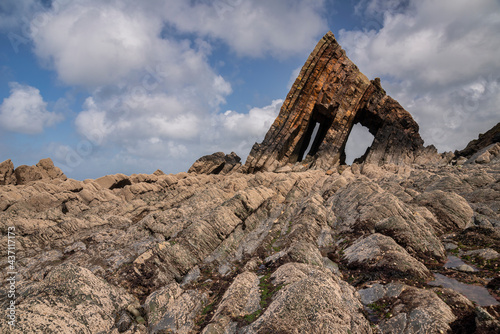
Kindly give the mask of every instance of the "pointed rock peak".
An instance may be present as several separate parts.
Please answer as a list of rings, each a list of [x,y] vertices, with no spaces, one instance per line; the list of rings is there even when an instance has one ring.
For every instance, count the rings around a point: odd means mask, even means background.
[[[336,40],[332,32],[328,32],[318,43],[302,68],[284,103],[278,116],[267,133],[263,142],[254,145],[246,161],[245,168],[248,172],[264,171],[273,171],[288,164],[300,163],[311,168],[326,169],[345,163],[345,147],[353,125],[359,123],[368,128],[375,140],[360,160],[378,164],[391,163],[396,164],[413,163],[418,155],[424,150],[423,141],[418,133],[419,127],[408,112],[404,109],[382,89],[379,78],[370,81],[347,56]]]

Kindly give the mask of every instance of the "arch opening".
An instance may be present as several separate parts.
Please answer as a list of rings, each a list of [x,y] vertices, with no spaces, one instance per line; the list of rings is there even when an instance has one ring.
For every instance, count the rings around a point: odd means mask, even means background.
[[[330,105],[326,106],[321,104],[315,104],[311,117],[304,135],[299,146],[300,148],[297,154],[297,161],[301,161],[305,159],[309,156],[314,156],[318,151],[321,144],[325,138],[329,129],[332,125],[337,109],[338,105]]]
[[[369,129],[357,122],[352,128],[347,140],[346,144],[344,149],[345,159],[344,163],[350,165],[354,162],[362,163],[366,157],[374,141],[374,137],[372,133],[370,133]]]

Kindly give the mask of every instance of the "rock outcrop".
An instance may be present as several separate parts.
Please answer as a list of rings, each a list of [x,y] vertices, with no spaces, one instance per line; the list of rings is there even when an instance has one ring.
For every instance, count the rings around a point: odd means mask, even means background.
[[[496,143],[500,143],[500,122],[483,134],[479,134],[478,139],[473,140],[462,150],[454,152],[456,157],[462,157],[469,158],[477,152],[491,145]]]
[[[254,172],[262,170],[273,171],[285,165],[300,162],[304,165],[321,169],[328,169],[345,162],[345,146],[353,125],[359,123],[367,128],[375,136],[371,146],[359,160],[379,164],[389,163],[394,164],[412,163],[417,156],[424,153],[423,141],[418,133],[419,127],[410,114],[383,90],[378,79],[370,81],[349,59],[330,31],[323,37],[309,57],[287,96],[279,115],[266,135],[262,143],[254,145],[247,159],[245,167],[248,172]],[[435,148],[429,147],[426,151],[435,152]]]
[[[9,159],[0,164],[0,185],[5,185],[16,184],[16,177],[14,171],[14,166],[11,160]]]
[[[14,165],[10,159],[0,163],[0,185],[18,185],[27,184],[34,181],[43,180],[51,180],[55,179],[66,180],[67,178],[61,170],[55,166],[50,158],[40,160],[35,166],[22,165],[14,169]]]
[[[397,103],[385,95],[377,81],[369,82],[347,58],[330,33],[326,35],[309,59],[263,144],[255,146],[244,169],[237,155],[218,153],[198,159],[187,173],[117,174],[81,181],[69,179],[47,158],[35,166],[14,167],[10,159],[0,164],[0,253],[13,249],[7,232],[15,232],[15,262],[6,256],[0,257],[0,279],[3,283],[15,272],[15,284],[8,285],[16,297],[0,291],[0,309],[7,310],[14,300],[16,313],[10,321],[0,321],[0,333],[109,333],[144,334],[177,333],[229,334],[256,333],[499,333],[500,327],[499,279],[500,253],[500,162],[496,157],[497,142],[486,146],[469,157],[476,162],[463,164],[435,164],[440,159],[452,159],[435,155],[432,148],[423,148],[416,123]],[[354,122],[367,125],[376,137],[362,164],[329,169],[341,161],[346,139]],[[476,294],[462,293],[436,286],[446,279],[476,284],[475,290],[487,294],[486,302]],[[313,122],[319,123],[319,139],[312,140],[312,153],[303,159],[305,142],[311,141]],[[452,254],[473,271],[460,271],[464,264],[445,265]],[[434,162],[426,166],[413,162],[427,159]],[[492,157],[475,161],[487,151]]]
[[[238,169],[241,165],[241,158],[233,152],[227,155],[222,152],[218,152],[213,154],[204,156],[200,158],[189,168],[188,173],[207,174],[226,174],[230,172]]]

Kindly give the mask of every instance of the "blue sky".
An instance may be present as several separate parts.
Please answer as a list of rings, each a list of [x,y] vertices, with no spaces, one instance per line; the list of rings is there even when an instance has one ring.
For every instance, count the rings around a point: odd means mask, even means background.
[[[469,141],[499,122],[500,88],[500,2],[496,0],[478,0],[473,2],[462,0],[352,0],[348,1],[330,0],[206,0],[99,1],[95,0],[5,0],[0,3],[0,161],[11,159],[16,166],[37,163],[40,159],[49,157],[70,177],[78,179],[93,178],[112,173],[151,173],[158,168],[169,174],[184,171],[200,156],[218,151],[235,152],[245,159],[253,143],[261,141],[278,112],[292,82],[318,40],[329,30],[333,32],[348,55],[369,78],[381,77],[383,87],[409,111],[420,125],[420,131],[426,145],[433,144],[441,152],[463,148]],[[348,143],[348,159],[362,155],[371,137],[356,127]]]

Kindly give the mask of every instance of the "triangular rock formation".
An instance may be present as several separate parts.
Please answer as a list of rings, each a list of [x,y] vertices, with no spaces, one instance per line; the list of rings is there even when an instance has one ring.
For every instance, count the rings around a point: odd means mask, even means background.
[[[379,78],[370,81],[345,54],[332,33],[328,32],[319,42],[307,60],[286,99],[277,118],[266,135],[263,143],[254,145],[247,159],[245,167],[248,172],[263,170],[271,171],[290,163],[302,162],[311,168],[326,169],[345,162],[345,146],[353,125],[359,123],[367,128],[374,136],[374,141],[361,160],[378,164],[391,163],[395,164],[412,163],[424,148],[423,141],[418,133],[419,127],[408,112],[404,109],[382,89]],[[310,151],[306,152],[312,140]],[[316,136],[312,138],[314,131]]]

